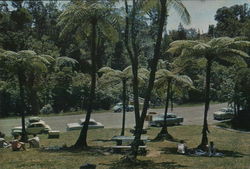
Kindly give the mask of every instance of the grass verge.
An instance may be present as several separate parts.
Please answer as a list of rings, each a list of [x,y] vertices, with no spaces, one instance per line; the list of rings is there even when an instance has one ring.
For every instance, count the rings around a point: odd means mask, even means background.
[[[250,153],[249,145],[250,139],[250,134],[236,133],[216,128],[210,126],[210,130],[209,139],[215,142],[215,145],[218,150],[226,154],[226,156],[221,158],[215,157],[193,157],[176,154],[176,143],[167,141],[161,142],[150,142],[146,144],[149,150],[147,156],[138,156],[139,161],[137,163],[131,164],[121,162],[121,159],[124,155],[110,153],[108,150],[110,146],[115,145],[114,142],[109,141],[112,136],[119,135],[120,131],[119,129],[105,129],[89,130],[89,143],[90,149],[86,151],[70,151],[66,150],[52,151],[46,151],[39,149],[28,149],[28,151],[13,152],[9,149],[0,149],[0,160],[1,168],[6,169],[24,168],[25,169],[77,169],[81,165],[85,163],[92,163],[97,165],[97,169],[116,169],[120,168],[139,169],[161,169],[172,168],[209,169],[249,169]],[[169,132],[176,138],[185,140],[189,148],[196,147],[200,141],[201,137],[201,126],[176,126],[169,128]],[[65,144],[68,146],[73,145],[78,136],[79,131],[74,131],[70,132],[62,133],[60,139],[47,139],[47,135],[41,135],[40,137],[42,146],[46,147],[51,146],[61,146]],[[150,128],[148,132],[149,138],[153,139],[159,131],[159,128]],[[127,135],[131,134],[127,131]]]

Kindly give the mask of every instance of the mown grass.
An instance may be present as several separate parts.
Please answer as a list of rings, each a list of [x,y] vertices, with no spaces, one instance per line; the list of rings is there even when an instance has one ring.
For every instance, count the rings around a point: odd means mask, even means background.
[[[112,136],[119,135],[120,131],[119,129],[107,129],[89,130],[89,144],[91,148],[86,151],[71,151],[67,150],[51,151],[46,151],[39,149],[28,149],[28,151],[13,152],[9,149],[0,149],[0,168],[7,169],[23,168],[26,169],[77,169],[81,165],[85,163],[92,163],[97,165],[97,169],[106,169],[110,168],[115,169],[123,168],[138,169],[184,168],[195,169],[250,169],[250,134],[237,133],[220,129],[214,127],[210,127],[209,139],[215,142],[216,148],[225,153],[226,157],[195,157],[180,155],[176,154],[176,143],[167,141],[161,142],[151,142],[147,143],[149,151],[147,156],[138,156],[139,162],[134,164],[122,163],[121,158],[125,155],[113,154],[108,151],[110,146],[115,145],[115,143],[109,141]],[[177,126],[175,127],[170,127],[169,131],[176,139],[183,139],[186,141],[189,148],[193,148],[197,146],[200,141],[201,126]],[[62,133],[60,139],[47,139],[47,135],[41,135],[41,145],[46,147],[51,146],[62,146],[65,144],[68,146],[73,145],[80,131],[73,131],[71,132]],[[150,128],[148,134],[150,139],[154,138],[159,131],[159,128]],[[127,135],[131,134],[127,131]]]

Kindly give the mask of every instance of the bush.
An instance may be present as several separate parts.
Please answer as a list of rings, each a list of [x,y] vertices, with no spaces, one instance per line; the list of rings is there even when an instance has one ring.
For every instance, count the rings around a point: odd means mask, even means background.
[[[52,106],[49,104],[45,105],[44,105],[40,111],[42,114],[49,114],[54,113]]]

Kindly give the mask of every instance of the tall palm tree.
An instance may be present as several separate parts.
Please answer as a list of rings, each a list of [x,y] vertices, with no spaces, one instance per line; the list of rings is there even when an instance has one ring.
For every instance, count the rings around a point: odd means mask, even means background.
[[[242,57],[249,57],[249,55],[241,50],[250,46],[250,42],[239,38],[219,37],[221,38],[215,38],[207,42],[198,41],[186,40],[175,41],[171,43],[168,52],[180,54],[180,57],[187,57],[206,58],[206,74],[205,97],[205,103],[204,116],[202,134],[202,139],[200,144],[197,148],[205,149],[208,143],[208,139],[207,134],[209,132],[207,120],[207,116],[209,108],[210,98],[210,88],[211,70],[213,62],[217,61],[218,62],[222,61],[228,63],[237,65],[242,67],[246,67],[246,63]]]
[[[166,25],[166,20],[168,15],[168,11],[170,8],[174,8],[180,15],[183,21],[187,23],[190,23],[190,16],[187,10],[180,0],[141,0],[137,1],[139,3],[138,7],[142,6],[143,7],[144,7],[146,11],[150,10],[155,7],[157,7],[158,15],[157,27],[158,27],[157,31],[156,40],[154,48],[154,52],[153,57],[151,61],[150,72],[149,80],[147,88],[145,92],[145,98],[143,107],[141,115],[139,115],[139,121],[136,127],[135,138],[132,145],[132,151],[131,156],[127,156],[128,161],[129,160],[135,160],[137,156],[138,152],[138,148],[140,143],[140,139],[143,127],[144,122],[147,112],[148,106],[149,108],[149,103],[154,85],[155,78],[155,74],[157,70],[157,65],[160,55],[162,39],[164,31],[164,29]],[[128,23],[128,17],[126,17],[126,26]],[[128,34],[128,29],[126,29],[125,34],[129,35]],[[137,13],[132,10],[132,14],[136,14]],[[131,36],[133,36],[133,29],[132,31]],[[135,18],[135,15],[131,15],[134,16]],[[132,1],[135,2],[134,0]],[[124,38],[127,39],[129,38]]]
[[[99,72],[103,73],[102,79],[105,80],[105,83],[112,84],[118,84],[122,83],[122,91],[123,109],[122,126],[121,135],[123,136],[125,132],[125,118],[127,102],[126,100],[127,96],[127,89],[128,81],[131,80],[132,80],[133,76],[132,72],[132,68],[133,67],[129,66],[124,69],[125,70],[119,71],[121,70],[115,70],[109,67],[104,67],[99,70]],[[138,71],[138,79],[140,83],[145,83],[148,77],[148,70],[144,68],[140,68]]]
[[[47,67],[50,63],[50,62],[54,60],[53,58],[47,55],[38,55],[33,51],[28,50],[24,50],[18,52],[6,51],[0,55],[0,62],[4,63],[6,69],[7,69],[17,77],[19,86],[21,103],[20,111],[21,115],[22,133],[22,139],[23,141],[27,141],[27,136],[25,128],[25,112],[24,108],[25,102],[24,103],[25,96],[24,88],[28,85],[30,78],[31,78],[38,81],[42,74],[46,72],[47,71]],[[36,99],[38,98],[33,98]]]
[[[168,133],[167,126],[167,116],[169,104],[169,102],[171,95],[171,89],[173,85],[178,88],[182,88],[182,90],[186,87],[193,87],[193,83],[191,79],[188,76],[184,75],[179,75],[178,73],[169,71],[165,69],[161,69],[156,72],[156,76],[155,85],[158,89],[161,88],[167,88],[167,92],[165,108],[164,115],[164,121],[163,126],[160,132],[157,136],[155,140],[169,139],[173,139],[173,137]]]
[[[117,40],[117,32],[114,28],[115,24],[116,24],[117,20],[116,16],[111,12],[111,8],[106,6],[104,2],[94,1],[72,1],[70,5],[66,9],[59,17],[59,21],[58,25],[62,27],[61,37],[69,32],[74,32],[78,36],[86,37],[90,39],[91,43],[91,87],[88,104],[86,117],[85,118],[85,122],[79,137],[74,146],[76,148],[82,148],[82,149],[87,147],[87,136],[88,126],[92,110],[92,106],[95,95],[96,83],[97,61],[97,44],[96,42],[98,37],[102,36],[112,40]]]

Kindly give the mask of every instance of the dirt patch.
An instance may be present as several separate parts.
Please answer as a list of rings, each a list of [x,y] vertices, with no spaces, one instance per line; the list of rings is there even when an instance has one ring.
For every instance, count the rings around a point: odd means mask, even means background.
[[[161,151],[154,149],[150,149],[147,154],[146,157],[157,157],[161,155],[162,151]]]

